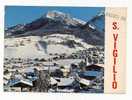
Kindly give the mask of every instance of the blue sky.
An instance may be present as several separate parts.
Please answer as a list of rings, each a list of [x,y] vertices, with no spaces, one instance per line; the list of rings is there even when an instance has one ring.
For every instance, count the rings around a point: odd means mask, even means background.
[[[5,9],[5,27],[8,27],[13,26],[17,24],[21,24],[28,23],[40,17],[45,14],[49,11],[55,10],[60,11],[65,13],[69,13],[72,16],[76,18],[83,19],[81,20],[87,21],[89,20],[94,16],[96,15],[101,11],[105,9],[102,7],[49,7],[33,6],[6,6]]]

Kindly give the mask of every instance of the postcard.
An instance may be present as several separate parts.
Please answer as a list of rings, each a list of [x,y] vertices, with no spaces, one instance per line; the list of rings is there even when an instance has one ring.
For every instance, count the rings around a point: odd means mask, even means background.
[[[3,88],[4,92],[32,92],[55,93],[125,93],[126,89],[126,51],[127,13],[127,7],[104,7],[76,6],[78,7],[70,6],[20,6],[6,5],[4,9],[5,14],[4,19],[4,59],[3,72]]]

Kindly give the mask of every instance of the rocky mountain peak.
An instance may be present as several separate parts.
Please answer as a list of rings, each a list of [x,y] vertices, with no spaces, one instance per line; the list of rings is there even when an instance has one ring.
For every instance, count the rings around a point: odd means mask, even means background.
[[[61,20],[67,19],[71,19],[70,15],[68,14],[63,13],[55,10],[51,11],[49,11],[46,16],[46,17],[51,19],[58,20],[63,19]]]

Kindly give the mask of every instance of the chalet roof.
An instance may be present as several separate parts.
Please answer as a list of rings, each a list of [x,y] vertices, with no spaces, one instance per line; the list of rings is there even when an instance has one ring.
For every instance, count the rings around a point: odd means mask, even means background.
[[[90,80],[84,79],[85,78],[80,78],[79,82],[82,84],[87,85],[87,86],[90,85]]]
[[[92,64],[85,67],[85,68],[89,70],[92,69],[100,70],[100,69],[104,68],[104,65],[102,64]]]
[[[74,80],[73,78],[59,78],[60,80],[60,82],[58,82],[58,86],[68,86],[72,84]]]
[[[86,71],[82,73],[83,75],[88,76],[95,76],[95,77],[100,75],[100,72],[98,71]]]
[[[16,79],[12,80],[9,80],[8,84],[10,85],[8,86],[19,87],[32,87],[33,86],[32,81],[25,79]]]

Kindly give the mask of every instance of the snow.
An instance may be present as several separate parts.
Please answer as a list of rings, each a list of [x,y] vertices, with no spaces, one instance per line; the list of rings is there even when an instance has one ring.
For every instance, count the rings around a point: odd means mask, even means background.
[[[60,80],[60,82],[58,82],[58,86],[67,86],[72,84],[74,80],[73,78],[59,78]]]
[[[74,18],[72,19],[83,25],[87,24],[86,23],[86,22],[80,19]]]
[[[16,77],[14,78],[18,79],[22,79],[22,75],[18,74],[14,76]]]
[[[27,84],[25,85],[33,86],[32,81],[31,81],[24,79],[16,79],[14,80],[9,80],[9,83],[7,83],[11,86],[13,86],[20,83]]]
[[[100,16],[101,16],[105,14],[104,10],[103,10],[97,15]]]
[[[89,23],[89,27],[95,30],[96,29],[95,26],[94,26],[90,24]]]
[[[49,11],[46,16],[48,18],[55,19],[53,18],[60,16],[64,16],[62,17],[66,16],[66,14],[55,10],[51,11]]]
[[[53,10],[54,11],[49,11],[46,16],[46,17],[54,20],[58,20],[62,21],[65,20],[66,21],[68,25],[77,25],[79,23],[83,25],[87,23],[86,22],[80,19],[74,18],[71,17],[70,14],[68,14],[61,12]]]
[[[57,84],[57,81],[52,77],[50,77],[51,85]]]
[[[5,50],[4,54],[6,58],[20,58],[18,57],[23,58],[40,58],[47,57],[45,58],[49,57],[49,55],[50,53],[55,54],[55,53],[62,54],[64,53],[69,54],[73,53],[77,51],[92,47],[94,46],[88,44],[84,42],[83,41],[82,39],[78,38],[73,35],[51,34],[53,35],[42,36],[44,37],[35,36],[31,36],[15,38],[5,38]],[[80,46],[75,45],[75,48],[70,48],[67,46],[59,43],[62,42],[66,41],[68,40],[74,40],[74,41],[83,45],[83,47],[78,47]],[[41,45],[40,42],[40,41],[45,42],[45,44],[46,46]]]
[[[50,63],[51,64],[55,63],[61,65],[59,66],[63,65],[65,69],[66,68],[67,69],[71,67],[69,66],[73,63],[76,64],[82,61],[82,59],[63,59],[65,60],[62,59],[60,60],[49,62],[45,62],[43,63],[48,65]]]
[[[57,89],[57,92],[66,93],[73,93],[74,91],[74,89]]]
[[[24,70],[25,73],[34,72],[34,68],[33,67],[29,67]]]
[[[90,86],[90,81],[83,78],[80,78],[79,82],[88,86],[89,84]]]

